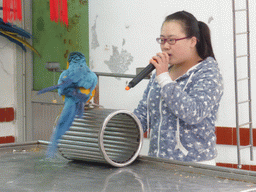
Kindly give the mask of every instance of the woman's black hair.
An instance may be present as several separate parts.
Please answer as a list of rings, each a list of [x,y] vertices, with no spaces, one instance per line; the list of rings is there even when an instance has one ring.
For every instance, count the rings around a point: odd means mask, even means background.
[[[210,56],[214,58],[215,60],[215,58],[212,47],[211,41],[210,30],[208,26],[208,25],[203,22],[197,20],[192,14],[185,11],[181,11],[174,13],[166,17],[164,23],[167,22],[175,20],[180,22],[185,32],[187,37],[190,37],[195,36],[198,40],[196,47],[197,49],[198,55],[203,59],[205,59]]]

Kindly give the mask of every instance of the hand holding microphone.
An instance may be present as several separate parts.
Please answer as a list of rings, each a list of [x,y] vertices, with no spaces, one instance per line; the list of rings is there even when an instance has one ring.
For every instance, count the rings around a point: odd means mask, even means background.
[[[156,76],[160,75],[161,73],[168,72],[169,59],[169,57],[170,59],[169,54],[168,54],[164,52],[162,53],[157,53],[155,57],[154,55],[150,61],[150,63],[151,63],[155,66],[156,70]]]
[[[125,89],[128,90],[133,87],[137,85],[141,80],[147,76],[156,68],[157,70],[156,75],[158,75],[164,72],[167,72],[168,70],[169,59],[169,55],[168,54],[164,52],[165,53],[158,53],[157,56],[152,57],[151,61],[150,59],[150,64],[145,68],[135,77],[130,81],[128,85]]]

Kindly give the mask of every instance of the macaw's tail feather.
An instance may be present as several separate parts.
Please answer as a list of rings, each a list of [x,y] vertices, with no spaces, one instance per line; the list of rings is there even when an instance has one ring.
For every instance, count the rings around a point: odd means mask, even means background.
[[[12,42],[18,45],[26,52],[26,50],[25,46],[22,46],[24,45],[20,42],[4,34],[0,31],[0,35],[6,38]]]
[[[19,27],[10,23],[5,23],[1,17],[0,20],[0,29],[4,29],[3,30],[11,32],[16,33],[21,36],[26,38],[30,38],[32,35],[30,33]]]
[[[53,158],[55,155],[57,151],[58,140],[64,135],[66,131],[68,131],[75,117],[77,111],[76,109],[76,105],[72,99],[68,98],[66,98],[65,103],[65,105],[63,109],[57,125],[55,130],[51,138],[51,143],[48,148],[46,153],[46,157]]]
[[[90,99],[90,95],[88,93],[88,95],[81,93],[77,92],[79,91],[74,91],[73,93],[73,97],[77,99],[76,100],[80,101],[76,103],[76,116],[77,114],[79,118],[81,118],[83,114],[84,110],[84,106],[86,102]]]
[[[78,118],[81,118],[83,114],[84,110],[85,103],[83,102],[79,102],[75,105],[77,105],[76,108],[76,115],[78,115]]]
[[[17,44],[19,45],[17,42],[21,43],[25,45],[33,51],[40,57],[41,57],[41,56],[36,49],[32,46],[25,40],[17,36],[18,35],[11,32],[8,32],[1,29],[0,28],[0,32],[7,36],[16,41],[16,45]],[[26,50],[24,46],[23,45],[22,48],[25,52]]]

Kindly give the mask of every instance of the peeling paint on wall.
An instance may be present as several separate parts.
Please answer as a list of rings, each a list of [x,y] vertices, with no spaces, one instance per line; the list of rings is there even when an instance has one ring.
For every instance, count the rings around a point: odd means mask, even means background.
[[[92,33],[92,35],[91,48],[94,50],[101,45],[99,43],[98,41],[96,29],[96,24],[98,15],[97,14],[95,21],[95,22],[91,29]]]
[[[132,60],[133,62],[133,57],[130,52],[129,54],[127,51],[127,50],[122,49],[120,53],[119,54],[118,47],[116,46],[112,46],[113,51],[113,55],[111,56],[109,61],[104,61],[104,63],[108,66],[111,71],[111,72],[115,73],[119,73],[123,74],[124,72],[128,70],[128,66],[131,65]]]
[[[91,70],[94,69],[94,60],[90,58],[92,57],[89,57],[89,58],[89,67]]]
[[[212,15],[210,18],[209,16],[208,23],[209,25],[214,19]]]

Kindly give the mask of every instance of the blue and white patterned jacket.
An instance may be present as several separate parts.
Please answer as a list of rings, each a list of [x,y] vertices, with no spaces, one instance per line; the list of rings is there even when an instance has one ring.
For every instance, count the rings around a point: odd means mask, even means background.
[[[144,93],[143,98],[139,103],[138,107],[134,110],[134,114],[140,119],[144,132],[146,132],[150,127],[150,137],[149,156],[165,158],[183,161],[204,161],[214,159],[217,155],[216,144],[215,125],[216,117],[223,91],[222,77],[217,62],[211,57],[206,58],[206,59],[194,66],[182,76],[177,79],[173,82],[168,84],[161,88],[156,79],[155,72],[152,76]]]

